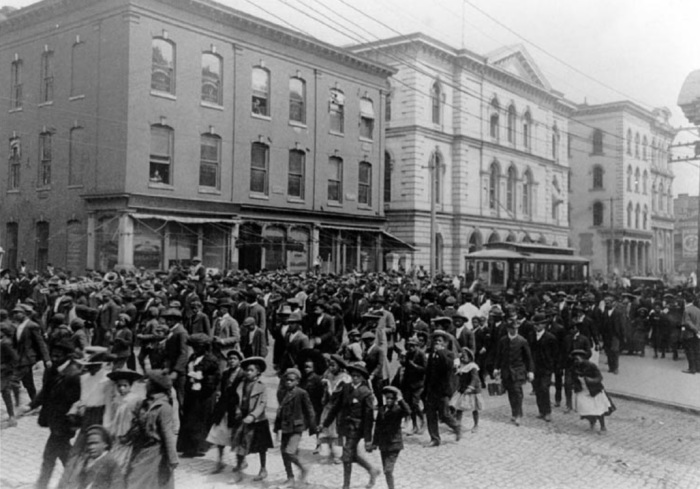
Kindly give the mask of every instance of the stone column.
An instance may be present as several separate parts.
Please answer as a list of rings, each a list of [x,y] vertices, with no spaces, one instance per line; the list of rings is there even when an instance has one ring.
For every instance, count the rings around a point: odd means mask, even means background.
[[[362,256],[361,252],[362,242],[361,236],[358,232],[356,239],[356,261],[357,269],[360,271],[364,271],[362,268]]]
[[[239,266],[239,250],[237,244],[239,237],[240,227],[240,223],[236,223],[231,226],[230,232],[229,265],[232,270],[238,270]]]
[[[96,250],[96,219],[94,213],[88,213],[87,220],[87,245],[86,264],[86,268],[96,270],[96,258],[95,254]]]
[[[310,263],[313,264],[316,258],[316,257],[320,256],[320,229],[314,225],[311,229],[311,259]],[[324,271],[330,271],[329,269]],[[332,260],[332,254],[331,257]]]
[[[132,218],[126,213],[119,216],[118,261],[117,268],[124,269],[132,269],[134,266],[133,262],[134,246],[134,227]]]

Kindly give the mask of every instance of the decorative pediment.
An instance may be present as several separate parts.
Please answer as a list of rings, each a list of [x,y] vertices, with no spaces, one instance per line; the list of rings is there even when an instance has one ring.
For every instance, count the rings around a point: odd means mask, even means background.
[[[490,53],[486,56],[488,64],[533,85],[546,90],[551,90],[551,86],[523,45],[515,45],[504,47]]]

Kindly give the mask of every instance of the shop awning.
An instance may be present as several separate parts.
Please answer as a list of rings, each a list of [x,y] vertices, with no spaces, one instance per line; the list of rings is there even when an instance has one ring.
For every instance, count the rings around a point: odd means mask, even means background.
[[[182,216],[158,214],[136,213],[131,213],[130,216],[134,218],[143,220],[148,219],[155,219],[159,220],[177,222],[185,224],[196,224],[219,223],[235,224],[240,221],[234,219],[215,217],[196,217]]]
[[[393,235],[385,231],[381,231],[383,238],[383,248],[388,249],[403,249],[411,251],[415,251],[417,249],[415,247]]]
[[[379,233],[383,231],[380,228],[368,227],[356,227],[337,225],[332,225],[322,224],[319,226],[323,229],[330,229],[338,231],[348,231],[366,233]]]

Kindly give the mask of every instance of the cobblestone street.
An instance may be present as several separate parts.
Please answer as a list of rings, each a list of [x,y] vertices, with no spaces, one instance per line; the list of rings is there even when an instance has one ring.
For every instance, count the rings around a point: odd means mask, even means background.
[[[486,405],[478,433],[472,434],[468,431],[458,445],[453,436],[445,431],[442,445],[437,448],[423,448],[428,436],[406,436],[406,449],[401,453],[396,470],[397,488],[455,488],[459,487],[496,488],[696,488],[700,485],[700,466],[697,461],[700,450],[700,420],[696,415],[628,400],[615,399],[618,409],[608,420],[608,433],[588,432],[588,424],[573,414],[564,414],[562,409],[555,407],[552,424],[535,419],[536,410],[534,397],[526,395],[525,418],[520,428],[510,424],[507,397],[485,397]],[[38,427],[36,415],[19,419],[19,427],[0,431],[0,487],[5,488],[31,488],[39,470],[41,455],[48,431]],[[215,450],[210,450],[203,459],[182,459],[176,474],[176,487],[202,489],[230,487],[231,473],[212,475],[215,464]],[[314,446],[313,439],[304,437],[302,457],[313,462],[309,489],[336,488],[342,485],[342,466],[327,464],[311,452]],[[257,456],[250,456],[244,479],[235,487],[250,488],[273,488],[285,481],[285,477],[278,448],[268,454],[268,479],[262,483],[251,481],[258,469]],[[353,474],[353,488],[364,487],[368,479],[363,470],[355,466]],[[373,453],[370,458],[380,467],[379,453]],[[472,418],[465,412],[464,424],[469,429]],[[273,418],[275,406],[270,406],[268,416]],[[61,469],[57,468],[53,482],[57,481]],[[376,487],[386,487],[381,477]],[[226,460],[230,465],[232,458],[227,452]],[[266,383],[275,382],[268,376]]]

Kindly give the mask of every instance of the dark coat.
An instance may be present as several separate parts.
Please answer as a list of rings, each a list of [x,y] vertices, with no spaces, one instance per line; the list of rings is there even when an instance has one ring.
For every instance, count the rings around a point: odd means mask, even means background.
[[[401,389],[407,390],[405,389],[413,390],[423,388],[427,359],[425,354],[420,348],[415,348],[415,350],[406,354],[404,375],[403,376]]]
[[[326,428],[337,418],[337,427],[339,435],[354,439],[363,439],[371,442],[374,421],[373,408],[373,394],[365,382],[356,388],[350,383],[343,383],[333,395],[330,402],[330,408],[322,426]]]
[[[587,360],[584,360],[574,366],[573,373],[573,383],[575,392],[581,392],[584,388],[588,389],[590,395],[594,397],[601,392],[604,388],[602,383],[603,377],[597,365]]]
[[[18,366],[28,366],[36,364],[40,359],[45,363],[50,360],[48,349],[45,341],[42,335],[41,329],[38,324],[30,320],[23,329],[20,337],[18,340],[16,334],[13,335],[14,345],[18,355]]]
[[[565,367],[570,368],[573,366],[573,360],[570,356],[571,352],[575,350],[583,350],[587,352],[590,359],[592,347],[590,339],[586,336],[580,333],[575,336],[572,332],[565,338],[564,345],[564,351],[563,355],[566,359]]]
[[[375,344],[370,347],[365,353],[363,358],[367,371],[377,379],[383,379],[383,367],[386,360],[386,352]]]
[[[552,333],[545,331],[540,339],[537,339],[536,335],[532,337],[531,349],[534,365],[534,372],[538,374],[551,374],[557,367],[560,361],[560,357],[558,341]]]
[[[42,407],[38,420],[40,426],[49,428],[53,431],[62,432],[71,432],[74,427],[67,415],[72,405],[79,400],[81,391],[80,382],[81,369],[79,365],[71,361],[61,372],[57,371],[59,366],[53,365],[44,372],[42,389],[34,400],[30,404],[30,408]]]
[[[239,407],[240,401],[237,396],[238,385],[242,382],[245,376],[243,369],[239,367],[234,371],[229,368],[224,371],[221,377],[220,392],[220,396],[214,408],[211,421],[215,424],[219,423],[223,418],[225,413],[228,413],[228,420],[229,426],[234,426],[236,422],[236,414]]]
[[[56,489],[72,489],[84,487],[90,487],[90,489],[123,489],[125,486],[125,480],[124,475],[118,462],[114,459],[110,453],[106,453],[89,468],[85,468],[87,460],[85,456],[79,455],[70,459],[59,483]]]
[[[279,405],[275,421],[274,428],[275,432],[280,431],[285,434],[301,433],[307,429],[312,433],[316,432],[316,413],[312,404],[308,393],[303,389],[296,387],[291,390],[287,390],[282,401]]]
[[[403,419],[410,414],[410,409],[407,403],[403,399],[399,400],[390,408],[385,404],[378,410],[374,434],[373,443],[381,452],[390,451],[398,451],[404,448],[402,432],[402,423]]]
[[[448,348],[430,353],[427,357],[427,364],[425,374],[424,388],[423,397],[432,397],[436,398],[445,397],[451,397],[454,391],[452,382],[454,366],[454,355]]]
[[[501,371],[501,376],[504,381],[522,382],[526,381],[528,372],[534,372],[534,368],[531,351],[526,340],[518,335],[512,339],[507,335],[500,339],[496,354],[495,368]]]
[[[187,346],[188,335],[183,325],[178,323],[169,334],[165,342],[164,354],[165,358],[165,366],[172,372],[177,372],[184,375],[187,371],[188,355],[188,344]]]
[[[338,350],[338,345],[336,341],[336,336],[333,318],[328,314],[322,313],[320,324],[316,318],[311,325],[309,333],[309,338],[320,340],[320,343],[314,345],[315,348],[323,353],[334,353]]]

